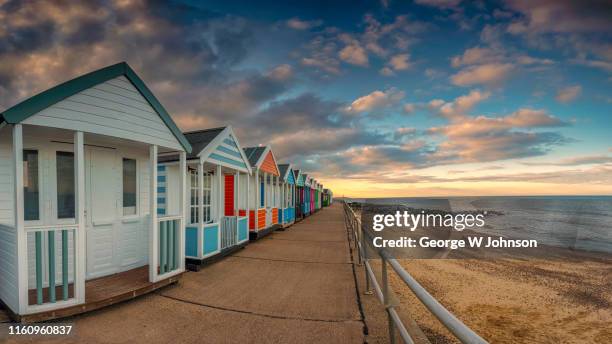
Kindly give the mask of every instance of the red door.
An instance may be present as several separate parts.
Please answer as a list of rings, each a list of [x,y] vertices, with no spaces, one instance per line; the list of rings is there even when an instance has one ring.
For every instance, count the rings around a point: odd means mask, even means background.
[[[224,202],[225,208],[225,216],[235,216],[234,207],[234,175],[225,175],[225,185],[224,189],[225,193],[225,198]]]

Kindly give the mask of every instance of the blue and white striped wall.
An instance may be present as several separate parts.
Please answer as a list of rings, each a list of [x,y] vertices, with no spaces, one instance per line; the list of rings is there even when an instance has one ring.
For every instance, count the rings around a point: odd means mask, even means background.
[[[224,139],[222,143],[216,147],[214,151],[210,154],[207,160],[209,162],[234,168],[238,168],[244,170],[248,169],[245,161],[244,161],[240,152],[240,149],[233,136],[229,135],[228,137]]]
[[[163,165],[158,165],[157,170],[158,168],[157,187],[157,215],[166,215],[167,211],[167,167]]]

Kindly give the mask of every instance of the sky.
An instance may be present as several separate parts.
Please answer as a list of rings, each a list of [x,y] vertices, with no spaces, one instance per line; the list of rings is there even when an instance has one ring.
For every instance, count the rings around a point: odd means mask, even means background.
[[[243,146],[271,145],[277,159],[310,173],[338,196],[363,197],[513,195],[612,195],[612,3],[604,1],[471,1],[451,0],[379,1],[182,1],[166,2],[129,0],[76,2],[66,1],[0,1],[0,109],[5,109],[39,92],[81,74],[125,60],[138,73],[184,131],[227,125],[233,126]]]

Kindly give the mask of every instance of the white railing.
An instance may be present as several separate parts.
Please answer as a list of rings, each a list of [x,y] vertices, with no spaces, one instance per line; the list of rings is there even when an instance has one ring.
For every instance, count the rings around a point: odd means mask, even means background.
[[[180,260],[182,256],[180,249],[180,242],[181,238],[180,231],[184,230],[183,225],[183,216],[165,216],[157,218],[157,228],[159,237],[158,250],[158,260],[157,273],[158,277],[165,275],[169,275],[179,270],[181,264]]]
[[[222,250],[236,245],[238,240],[238,234],[237,230],[238,226],[238,218],[235,216],[224,216],[221,222],[221,233],[220,242]]]
[[[272,222],[272,214],[273,208],[266,208],[266,228],[270,226],[271,226]]]
[[[380,301],[386,308],[388,316],[388,323],[390,342],[395,344],[395,336],[396,328],[405,343],[414,343],[413,338],[399,316],[397,310],[398,304],[391,296],[392,292],[388,277],[388,269],[386,265],[390,265],[400,278],[435,317],[456,337],[463,343],[486,344],[486,341],[462,322],[442,305],[401,266],[388,250],[381,248],[374,248],[371,244],[372,237],[369,232],[362,229],[361,220],[345,200],[344,210],[346,225],[352,240],[358,252],[359,265],[364,265],[366,278],[366,293],[371,293],[371,284]],[[381,279],[380,284],[377,280],[368,258],[365,254],[366,250],[376,252],[381,260]]]
[[[76,274],[75,267],[75,246],[78,234],[78,224],[61,225],[25,226],[27,251],[26,263],[29,281],[28,294],[28,312],[46,309],[60,308],[75,301],[75,278]]]

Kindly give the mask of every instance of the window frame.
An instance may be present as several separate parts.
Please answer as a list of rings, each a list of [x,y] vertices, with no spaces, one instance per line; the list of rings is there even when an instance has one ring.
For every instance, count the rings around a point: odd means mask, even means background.
[[[121,219],[131,219],[140,217],[140,201],[139,197],[140,189],[140,184],[139,175],[140,169],[138,159],[137,157],[128,154],[124,154],[120,156],[121,170],[121,175],[120,200],[121,206],[119,210]],[[124,191],[123,166],[124,160],[135,160],[135,207],[135,214],[125,214],[124,197]]]
[[[23,163],[23,157],[25,157],[25,151],[37,151],[38,177],[38,220],[25,220],[25,183],[24,181],[23,191],[24,195],[23,200],[24,227],[33,226],[39,226],[45,224],[46,212],[46,203],[44,198],[43,181],[44,174],[43,171],[44,167],[42,163],[45,159],[44,158],[45,151],[38,146],[34,145],[30,145],[26,146],[24,145],[22,149],[22,165]],[[24,177],[25,180],[25,174]]]
[[[69,218],[59,218],[58,186],[57,163],[57,157],[58,153],[68,153],[73,154],[73,168],[76,163],[76,158],[73,150],[57,148],[52,150],[51,166],[50,171],[52,171],[53,187],[51,191],[50,199],[53,206],[51,212],[53,217],[53,221],[57,224],[76,224],[76,214],[77,210],[76,197],[76,180],[77,176],[75,174],[74,177],[75,185],[73,186],[74,196],[75,197],[74,204],[75,217]]]
[[[203,177],[202,179],[204,182],[202,186],[202,191],[203,199],[201,200],[201,204],[203,216],[202,221],[203,224],[209,224],[214,223],[216,219],[213,215],[213,206],[214,200],[213,189],[214,191],[213,184],[213,179],[214,175],[212,171],[203,172]],[[205,208],[208,208],[208,220],[206,220],[206,215]],[[209,200],[208,204],[204,203],[205,198]],[[207,184],[206,179],[208,179],[208,184]],[[206,197],[207,193],[208,191],[208,197]],[[206,184],[208,187],[204,187]]]
[[[198,170],[188,169],[189,181],[189,201],[188,205],[189,207],[189,211],[188,218],[186,222],[190,225],[195,225],[200,223],[199,218],[199,210],[200,206],[203,202],[199,198],[199,177],[197,171]],[[196,204],[192,203],[195,197]],[[195,222],[191,220],[195,218]],[[191,213],[195,210],[194,214]]]

